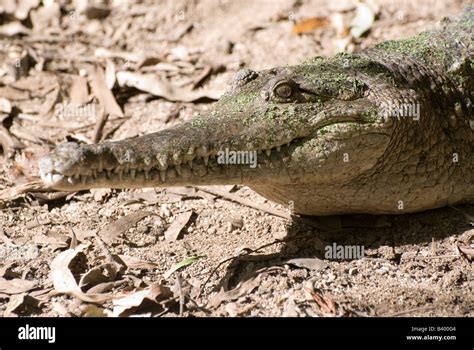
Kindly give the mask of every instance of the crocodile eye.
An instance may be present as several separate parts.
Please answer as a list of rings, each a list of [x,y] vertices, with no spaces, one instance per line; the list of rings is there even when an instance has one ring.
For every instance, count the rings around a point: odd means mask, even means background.
[[[280,82],[274,87],[274,91],[275,95],[281,98],[286,99],[290,98],[293,92],[292,86],[287,82]]]

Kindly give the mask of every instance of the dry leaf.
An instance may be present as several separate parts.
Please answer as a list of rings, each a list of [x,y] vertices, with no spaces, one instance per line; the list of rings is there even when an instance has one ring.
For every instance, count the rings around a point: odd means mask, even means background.
[[[19,294],[11,296],[9,301],[6,307],[4,314],[5,317],[18,316],[28,315],[35,312],[39,311],[39,301],[31,296],[25,293]]]
[[[129,61],[137,63],[143,61],[145,57],[144,56],[140,54],[132,53],[121,51],[114,51],[103,48],[97,48],[94,53],[94,55],[98,57],[109,58],[120,58]]]
[[[93,197],[96,202],[103,202],[106,197],[112,192],[112,189],[108,188],[96,188],[94,189],[90,189],[91,194],[92,192]]]
[[[108,89],[112,90],[116,82],[116,71],[114,63],[109,59],[106,59],[106,72],[105,70],[106,85]]]
[[[287,264],[292,265],[310,270],[316,271],[321,270],[326,267],[327,267],[327,263],[323,260],[316,258],[296,258],[294,259],[290,259],[286,261],[283,262],[283,264]]]
[[[10,262],[5,264],[5,265],[0,268],[0,277],[2,277],[8,279],[13,279],[18,278],[22,275],[21,274],[13,271],[14,268],[18,266],[18,262],[14,261],[15,262]]]
[[[118,84],[122,87],[126,86],[135,88],[139,90],[147,92],[155,96],[162,97],[170,101],[177,102],[192,102],[204,98],[215,100],[219,99],[224,94],[220,91],[208,90],[201,89],[203,90],[192,91],[174,86],[168,81],[161,78],[153,74],[142,74],[124,71],[121,71],[116,74]]]
[[[242,296],[252,292],[260,283],[260,274],[257,277],[249,279],[242,283],[239,283],[238,286],[231,290],[225,291],[222,289],[210,300],[208,306],[212,308],[217,308],[222,302],[230,300],[236,300]]]
[[[34,30],[37,32],[47,28],[50,29],[54,27],[58,27],[60,22],[61,12],[60,4],[52,1],[44,1],[42,6],[30,12],[30,18],[33,24]]]
[[[311,295],[318,306],[323,313],[336,315],[335,314],[337,313],[336,306],[335,302],[327,296],[322,296],[312,289],[308,288],[307,290]]]
[[[165,239],[168,241],[175,241],[179,239],[180,238],[180,234],[183,228],[187,225],[193,214],[193,211],[188,211],[178,215],[166,231],[165,234]]]
[[[17,186],[4,189],[0,191],[0,200],[6,201],[10,201],[18,198],[24,194],[30,192],[42,192],[50,190],[44,185],[42,181],[34,181],[28,183]]]
[[[113,299],[114,308],[113,313],[114,316],[127,316],[139,312],[151,311],[160,312],[164,310],[164,309],[160,302],[170,298],[173,294],[168,287],[156,283],[145,289],[140,289],[130,292],[124,292]]]
[[[86,246],[82,244],[74,249],[69,249],[59,254],[51,263],[51,280],[53,281],[53,285],[56,292],[73,296],[83,301],[94,303],[101,303],[111,299],[113,296],[106,294],[86,294],[80,289],[70,268],[71,263],[80,255],[84,256],[82,251]]]
[[[126,255],[119,255],[120,259],[124,262],[128,269],[135,270],[141,270],[154,269],[158,267],[159,265],[155,263],[146,261],[138,258]]]
[[[124,115],[120,107],[117,103],[111,91],[107,86],[106,80],[104,72],[101,67],[95,65],[95,68],[89,72],[91,80],[90,84],[92,91],[97,98],[105,108],[105,113],[109,115],[113,115],[123,117]]]
[[[321,28],[329,26],[331,22],[330,21],[327,17],[314,17],[300,21],[293,26],[293,33],[298,34],[300,34],[308,32],[318,28]]]
[[[0,35],[9,36],[14,36],[18,34],[22,34],[26,35],[31,34],[31,30],[24,26],[19,22],[11,22],[0,26]]]
[[[31,9],[34,9],[38,7],[40,3],[40,0],[20,0],[18,1],[17,2],[18,6],[17,4],[14,14],[15,18],[20,19],[18,20],[22,21],[28,18],[29,13]]]
[[[36,282],[17,278],[8,280],[2,277],[0,277],[0,293],[9,294],[9,295],[14,294],[18,294],[26,292],[31,290],[35,288],[36,286]]]
[[[32,242],[36,244],[41,246],[48,245],[53,245],[57,248],[64,247],[65,249],[68,245],[66,240],[67,238],[62,239],[58,237],[47,236],[43,235],[34,235]]]
[[[350,33],[353,37],[358,38],[368,31],[372,26],[375,20],[375,16],[374,12],[371,7],[366,4],[362,3],[358,3],[357,6],[356,14],[351,22],[350,29]]]
[[[468,256],[474,258],[474,247],[466,246],[458,246],[459,250]]]
[[[0,112],[3,113],[10,114],[12,110],[12,106],[10,101],[6,98],[2,97],[0,97]]]
[[[99,284],[107,282],[115,281],[119,272],[122,270],[122,266],[120,264],[113,262],[108,262],[92,268],[81,276],[79,283],[79,289],[84,290],[89,289]]]
[[[141,211],[129,214],[105,226],[99,233],[99,235],[105,243],[109,244],[115,239],[126,232],[144,218],[151,215],[157,215],[153,213],[148,211]]]
[[[69,93],[69,97],[72,104],[81,106],[85,104],[89,101],[89,93],[87,84],[87,80],[83,77],[79,76],[72,76],[72,82]]]

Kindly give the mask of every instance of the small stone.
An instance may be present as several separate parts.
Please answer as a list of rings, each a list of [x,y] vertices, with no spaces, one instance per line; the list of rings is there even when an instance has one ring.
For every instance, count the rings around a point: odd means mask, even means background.
[[[233,303],[229,303],[225,305],[225,310],[229,315],[231,317],[235,317],[237,316],[239,312],[238,313],[238,308],[237,304]]]
[[[214,227],[212,227],[208,229],[207,232],[208,234],[213,235],[217,232],[217,229]]]
[[[244,223],[242,218],[238,216],[232,216],[228,219],[233,229],[240,229],[243,227]]]
[[[358,269],[355,267],[351,268],[350,268],[348,272],[350,276],[353,276],[357,274],[358,273]]]
[[[376,270],[376,272],[377,274],[384,275],[389,272],[388,268],[384,267],[382,267]]]
[[[393,247],[387,246],[382,246],[378,248],[378,252],[381,258],[385,259],[386,260],[394,260],[396,259],[396,255]]]

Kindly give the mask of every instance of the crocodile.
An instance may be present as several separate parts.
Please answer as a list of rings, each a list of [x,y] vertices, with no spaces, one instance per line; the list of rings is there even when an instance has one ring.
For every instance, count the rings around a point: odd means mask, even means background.
[[[50,188],[60,190],[80,190],[100,187],[127,188],[242,184],[274,202],[291,206],[295,213],[304,215],[369,214],[397,214],[421,211],[451,205],[474,202],[474,118],[473,111],[474,83],[473,40],[474,8],[470,4],[459,15],[444,19],[435,27],[405,40],[388,41],[355,53],[341,53],[331,57],[315,57],[293,66],[285,66],[259,71],[244,69],[237,73],[228,91],[216,103],[211,112],[200,114],[191,120],[158,132],[101,144],[78,144],[69,142],[59,145],[39,161],[41,179]],[[254,163],[247,162],[254,155]]]

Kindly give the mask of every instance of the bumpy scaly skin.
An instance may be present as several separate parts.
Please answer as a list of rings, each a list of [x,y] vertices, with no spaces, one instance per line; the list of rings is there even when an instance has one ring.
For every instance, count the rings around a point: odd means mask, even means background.
[[[473,35],[474,11],[471,5],[458,17],[443,21],[439,28],[402,41],[390,41],[356,54],[341,54],[331,58],[315,58],[298,65],[257,72],[246,70],[238,73],[231,90],[217,103],[213,112],[169,129],[135,138],[95,145],[79,145],[71,143],[60,145],[48,156],[40,160],[41,175],[46,184],[61,190],[76,190],[97,187],[131,188],[136,187],[229,184],[245,184],[269,199],[285,205],[292,203],[297,214],[324,215],[347,213],[402,213],[419,211],[459,203],[474,202],[474,118]],[[245,165],[218,164],[216,153],[227,148],[232,151],[259,151],[256,168]],[[386,106],[412,106],[412,116],[395,117]]]

